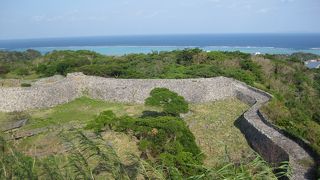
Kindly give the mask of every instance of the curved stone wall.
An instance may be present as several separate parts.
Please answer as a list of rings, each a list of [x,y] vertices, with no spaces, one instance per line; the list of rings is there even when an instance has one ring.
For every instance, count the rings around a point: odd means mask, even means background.
[[[282,134],[264,122],[269,121],[263,117],[259,115],[259,108],[269,100],[264,97],[268,97],[267,93],[258,90],[252,91],[255,88],[250,88],[238,92],[238,97],[241,101],[252,103],[252,99],[247,97],[255,97],[255,103],[251,106],[249,110],[242,115],[237,121],[236,124],[244,135],[253,149],[257,152],[268,162],[272,164],[276,167],[280,166],[282,161],[288,161],[292,168],[292,179],[300,180],[301,179],[315,179],[315,174],[314,169],[315,163],[312,157],[300,146],[295,142]]]
[[[247,139],[249,144],[267,161],[277,166],[283,161],[288,161],[293,169],[293,179],[306,179],[311,178],[310,173],[314,162],[307,152],[296,143],[263,122],[267,121],[257,114],[261,105],[269,101],[272,96],[267,93],[251,87],[243,83],[230,78],[220,77],[213,78],[187,79],[115,79],[90,76],[86,76],[81,73],[68,74],[66,78],[47,81],[40,81],[32,87],[26,88],[0,88],[0,111],[10,112],[11,111],[21,111],[33,108],[40,108],[49,107],[68,102],[83,95],[86,95],[92,98],[110,101],[128,102],[143,103],[144,99],[148,97],[151,90],[156,87],[166,87],[178,93],[186,98],[190,102],[207,102],[222,99],[229,97],[236,97],[252,107],[238,119],[236,123]],[[310,162],[307,166],[305,162]]]

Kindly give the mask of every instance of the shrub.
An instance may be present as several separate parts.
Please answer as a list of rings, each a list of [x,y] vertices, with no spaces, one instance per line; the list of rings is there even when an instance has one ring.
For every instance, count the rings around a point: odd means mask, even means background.
[[[237,79],[246,83],[250,85],[253,85],[255,81],[255,76],[249,71],[245,71],[241,69],[233,69],[229,68],[224,71],[224,75],[230,77]]]
[[[0,75],[7,74],[9,71],[10,73],[10,69],[9,66],[0,64]]]
[[[110,126],[115,119],[116,118],[115,114],[112,111],[108,110],[110,111],[105,111],[99,114],[99,116],[97,117],[92,121],[87,124],[86,129],[90,129],[94,130],[95,133],[100,133],[105,126],[109,125],[109,128],[111,128]]]
[[[183,120],[178,117],[168,116],[137,118],[127,116],[117,117],[110,111],[104,111],[93,121],[88,123],[87,128],[93,129],[97,132],[101,132],[104,127],[108,127],[114,131],[127,133],[136,136],[139,141],[138,145],[140,150],[144,152],[144,154],[148,154],[148,157],[153,157],[149,160],[155,160],[159,165],[163,165],[170,168],[167,177],[178,176],[178,174],[182,174],[186,177],[195,173],[199,170],[194,170],[189,164],[201,165],[203,158],[201,151],[195,142],[195,138]],[[176,172],[171,168],[176,168]]]
[[[17,121],[24,119],[30,119],[31,117],[29,113],[25,112],[13,111],[15,112],[9,112],[8,115],[8,120],[12,122]]]
[[[154,88],[150,93],[150,97],[149,97],[145,100],[145,104],[148,105],[153,106],[157,106],[163,108],[163,112],[169,115],[178,116],[179,116],[180,113],[184,113],[188,112],[188,104],[183,97],[178,95],[177,93],[173,92],[166,88]]]
[[[313,114],[312,119],[319,124],[320,124],[320,111],[319,111],[317,112],[316,112]]]
[[[16,74],[21,76],[28,75],[30,74],[29,69],[28,69],[24,67],[20,67],[22,68],[19,68],[15,70]]]
[[[31,87],[31,84],[29,83],[21,83],[21,87]]]

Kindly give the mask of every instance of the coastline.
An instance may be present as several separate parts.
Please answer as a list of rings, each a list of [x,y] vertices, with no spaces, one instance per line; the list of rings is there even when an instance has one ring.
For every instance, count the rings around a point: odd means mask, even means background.
[[[136,54],[142,53],[144,54],[151,53],[154,51],[162,52],[160,51],[169,51],[180,50],[188,48],[199,48],[205,51],[226,51],[231,52],[238,51],[246,53],[254,54],[258,53],[265,54],[286,54],[290,55],[290,54],[299,52],[310,53],[320,55],[320,48],[300,49],[287,48],[271,47],[244,46],[185,46],[178,46],[170,45],[166,46],[156,45],[143,46],[133,45],[112,45],[102,46],[96,45],[98,46],[62,46],[40,47],[16,48],[0,48],[0,50],[17,51],[24,51],[28,49],[33,49],[45,54],[52,51],[57,50],[88,50],[96,52],[101,54],[108,55],[122,55],[135,53]]]

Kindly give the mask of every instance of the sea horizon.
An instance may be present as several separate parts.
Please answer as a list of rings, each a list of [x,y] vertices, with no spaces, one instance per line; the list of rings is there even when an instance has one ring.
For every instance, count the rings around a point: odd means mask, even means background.
[[[247,53],[278,54],[290,54],[298,52],[312,53],[320,55],[320,33],[238,33],[236,34],[201,34],[159,35],[133,35],[101,36],[79,37],[44,38],[26,39],[0,40],[0,50],[19,51],[24,51],[28,49],[34,49],[39,51],[43,54],[56,50],[89,50],[108,55],[121,55],[133,53],[149,53],[153,51],[170,51],[188,48],[199,48],[208,51],[239,51]]]

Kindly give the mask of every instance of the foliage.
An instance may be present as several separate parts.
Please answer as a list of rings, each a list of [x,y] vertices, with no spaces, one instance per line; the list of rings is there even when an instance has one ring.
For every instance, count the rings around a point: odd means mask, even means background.
[[[113,179],[129,179],[128,175],[125,169],[123,164],[120,162],[119,158],[111,146],[105,145],[100,142],[99,144],[99,138],[95,141],[89,138],[84,134],[80,130],[72,136],[69,135],[67,136],[63,134],[62,135],[64,139],[67,143],[70,143],[72,148],[69,156],[68,157],[68,164],[72,171],[76,179],[93,179],[100,174],[107,172],[109,176]]]
[[[21,67],[17,69],[16,70],[16,74],[20,76],[23,76],[31,74],[30,73],[28,69],[29,68]]]
[[[27,83],[21,83],[21,87],[31,87],[31,84]]]
[[[66,134],[62,132],[61,136],[65,141],[65,143],[71,148],[66,156],[64,161],[59,161],[58,156],[51,156],[41,159],[29,157],[18,152],[1,138],[0,141],[0,166],[0,179],[50,179],[54,180],[73,179],[89,179],[91,180],[104,177],[108,179],[135,179],[137,174],[138,173],[132,173],[128,176],[128,171],[137,171],[138,167],[131,169],[126,167],[121,163],[119,158],[111,146],[106,146],[101,139],[91,140],[83,133],[79,131],[77,132],[73,132]],[[132,166],[136,166],[134,163]]]
[[[269,167],[266,162],[259,157],[251,161],[244,162],[239,165],[230,162],[221,167],[210,168],[203,165],[203,156],[195,141],[193,134],[190,131],[183,120],[177,117],[167,116],[136,118],[130,117],[128,116],[116,117],[109,110],[100,114],[95,121],[100,122],[104,122],[104,125],[111,130],[122,132],[136,136],[139,141],[139,147],[142,152],[144,160],[140,160],[141,165],[145,165],[155,173],[156,172],[160,178],[171,179],[253,179],[277,179],[277,177],[290,177],[290,171],[287,163],[280,167],[280,172],[273,176],[273,169]],[[93,129],[98,128],[105,129],[98,123],[90,122],[91,128]],[[162,167],[156,170],[152,167]],[[94,124],[98,125],[95,127],[91,126]],[[149,163],[145,161],[152,163],[151,168]],[[105,120],[101,120],[101,118],[105,118]]]
[[[166,88],[154,88],[150,93],[150,97],[149,97],[145,100],[145,104],[148,105],[153,106],[157,106],[163,108],[163,112],[169,115],[177,116],[181,113],[187,113],[188,111],[188,104],[185,100],[184,97],[178,95],[177,93],[173,92]]]
[[[0,56],[0,73],[2,78],[17,77],[24,78],[25,75],[17,75],[17,69],[21,68],[25,68],[29,70],[30,75],[35,74],[36,76],[50,76],[56,74],[65,74],[69,72],[83,71],[86,75],[96,75],[105,77],[124,78],[197,78],[202,77],[206,78],[220,76],[231,77],[249,84],[263,89],[274,95],[274,100],[265,107],[264,109],[274,124],[287,131],[292,135],[306,140],[311,145],[313,149],[320,153],[320,140],[319,136],[320,128],[319,120],[320,92],[320,71],[307,69],[301,61],[317,57],[311,54],[273,55],[268,55],[253,56],[249,54],[238,52],[206,52],[199,49],[186,49],[169,52],[154,52],[147,54],[132,54],[121,56],[105,56],[89,51],[55,51],[39,57],[35,52],[34,56],[27,52],[13,52],[1,51]]]
[[[135,118],[127,116],[119,117],[115,117],[113,113],[109,111],[101,113],[94,121],[89,123],[87,127],[96,131],[100,131],[104,128],[101,125],[108,127],[113,130],[130,134],[132,132],[140,140],[139,145],[140,150],[146,154],[147,158],[156,159],[155,161],[169,167],[176,167],[178,172],[184,176],[187,176],[196,173],[193,168],[191,168],[186,164],[201,164],[203,157],[200,150],[195,142],[195,138],[182,119],[176,117],[166,116],[155,117]],[[168,176],[172,175],[168,168],[169,172]]]
[[[0,51],[0,62],[7,62],[24,61],[28,61],[33,60],[37,58],[41,57],[41,53],[35,50],[29,49],[23,52],[13,51]]]
[[[63,132],[61,136],[70,149],[65,156],[58,156],[54,155],[43,158],[33,158],[19,153],[0,137],[0,179],[45,179],[55,180],[88,179],[138,179],[139,174],[145,179],[154,179],[158,180],[171,179],[190,179],[194,180],[199,179],[278,179],[275,177],[281,177],[285,176],[290,177],[290,169],[286,163],[281,166],[282,171],[275,176],[272,174],[273,168],[268,167],[266,162],[262,160],[258,155],[256,159],[242,162],[240,164],[228,163],[220,167],[212,168],[207,167],[201,164],[193,163],[184,164],[194,172],[188,172],[191,174],[184,178],[177,168],[173,166],[169,166],[170,160],[167,164],[156,165],[161,162],[145,160],[132,155],[132,164],[128,166],[122,164],[119,158],[111,146],[107,145],[100,139],[90,139],[82,132],[77,131],[68,133]],[[178,159],[184,161],[190,157],[183,157]]]
[[[6,120],[6,119],[11,120],[20,120],[24,118],[29,118],[28,124],[23,128],[27,129],[42,128],[49,126],[58,126],[66,124],[73,124],[80,125],[85,124],[89,121],[91,121],[96,118],[97,114],[103,111],[112,110],[115,114],[120,115],[128,114],[138,116],[147,108],[142,105],[138,104],[127,104],[112,102],[106,102],[101,100],[97,100],[91,99],[87,97],[82,97],[74,100],[68,103],[63,104],[47,109],[32,110],[28,116],[27,116],[17,112],[11,113],[9,117],[0,118],[0,122]],[[20,115],[17,117],[15,116]]]
[[[17,179],[37,179],[35,170],[33,164],[34,163],[32,158],[24,155],[16,151],[9,146],[1,136],[0,139],[0,162],[1,166],[0,173],[0,179],[11,179],[14,177]]]
[[[116,117],[114,113],[113,112],[109,110],[110,111],[105,111],[99,114],[99,116],[93,121],[91,121],[87,124],[86,129],[93,129],[95,133],[100,133],[105,126],[108,125],[109,125],[114,121]]]
[[[10,72],[9,66],[6,64],[0,64],[0,75],[2,75],[6,74]]]
[[[275,96],[271,103],[262,109],[276,125],[285,130],[292,135],[296,137],[308,140],[314,150],[320,153],[320,143],[319,138],[320,126],[318,121],[319,115],[320,97],[319,95],[317,78],[320,74],[316,71],[307,70],[300,62],[286,62],[282,59],[277,59],[277,57],[273,57],[272,63],[273,73],[268,76],[269,79],[264,83],[269,85],[267,90],[274,94]],[[317,124],[313,122],[318,122]]]
[[[295,53],[291,54],[289,58],[292,59],[296,59],[301,62],[308,60],[316,59],[320,58],[318,57],[320,56],[315,54],[309,53],[297,52],[299,53]]]
[[[203,167],[196,166],[193,168],[203,168],[205,169],[204,173],[190,177],[190,178],[187,179],[211,179],[215,180],[222,179],[274,179],[274,180],[283,178],[285,179],[289,178],[293,175],[292,174],[290,166],[288,166],[288,162],[283,162],[281,166],[277,169],[279,173],[273,174],[274,168],[271,168],[267,166],[267,162],[264,161],[258,154],[256,158],[252,160],[247,162],[243,162],[239,165],[237,165],[233,163],[228,163],[220,167],[214,168],[210,168],[202,166]]]

